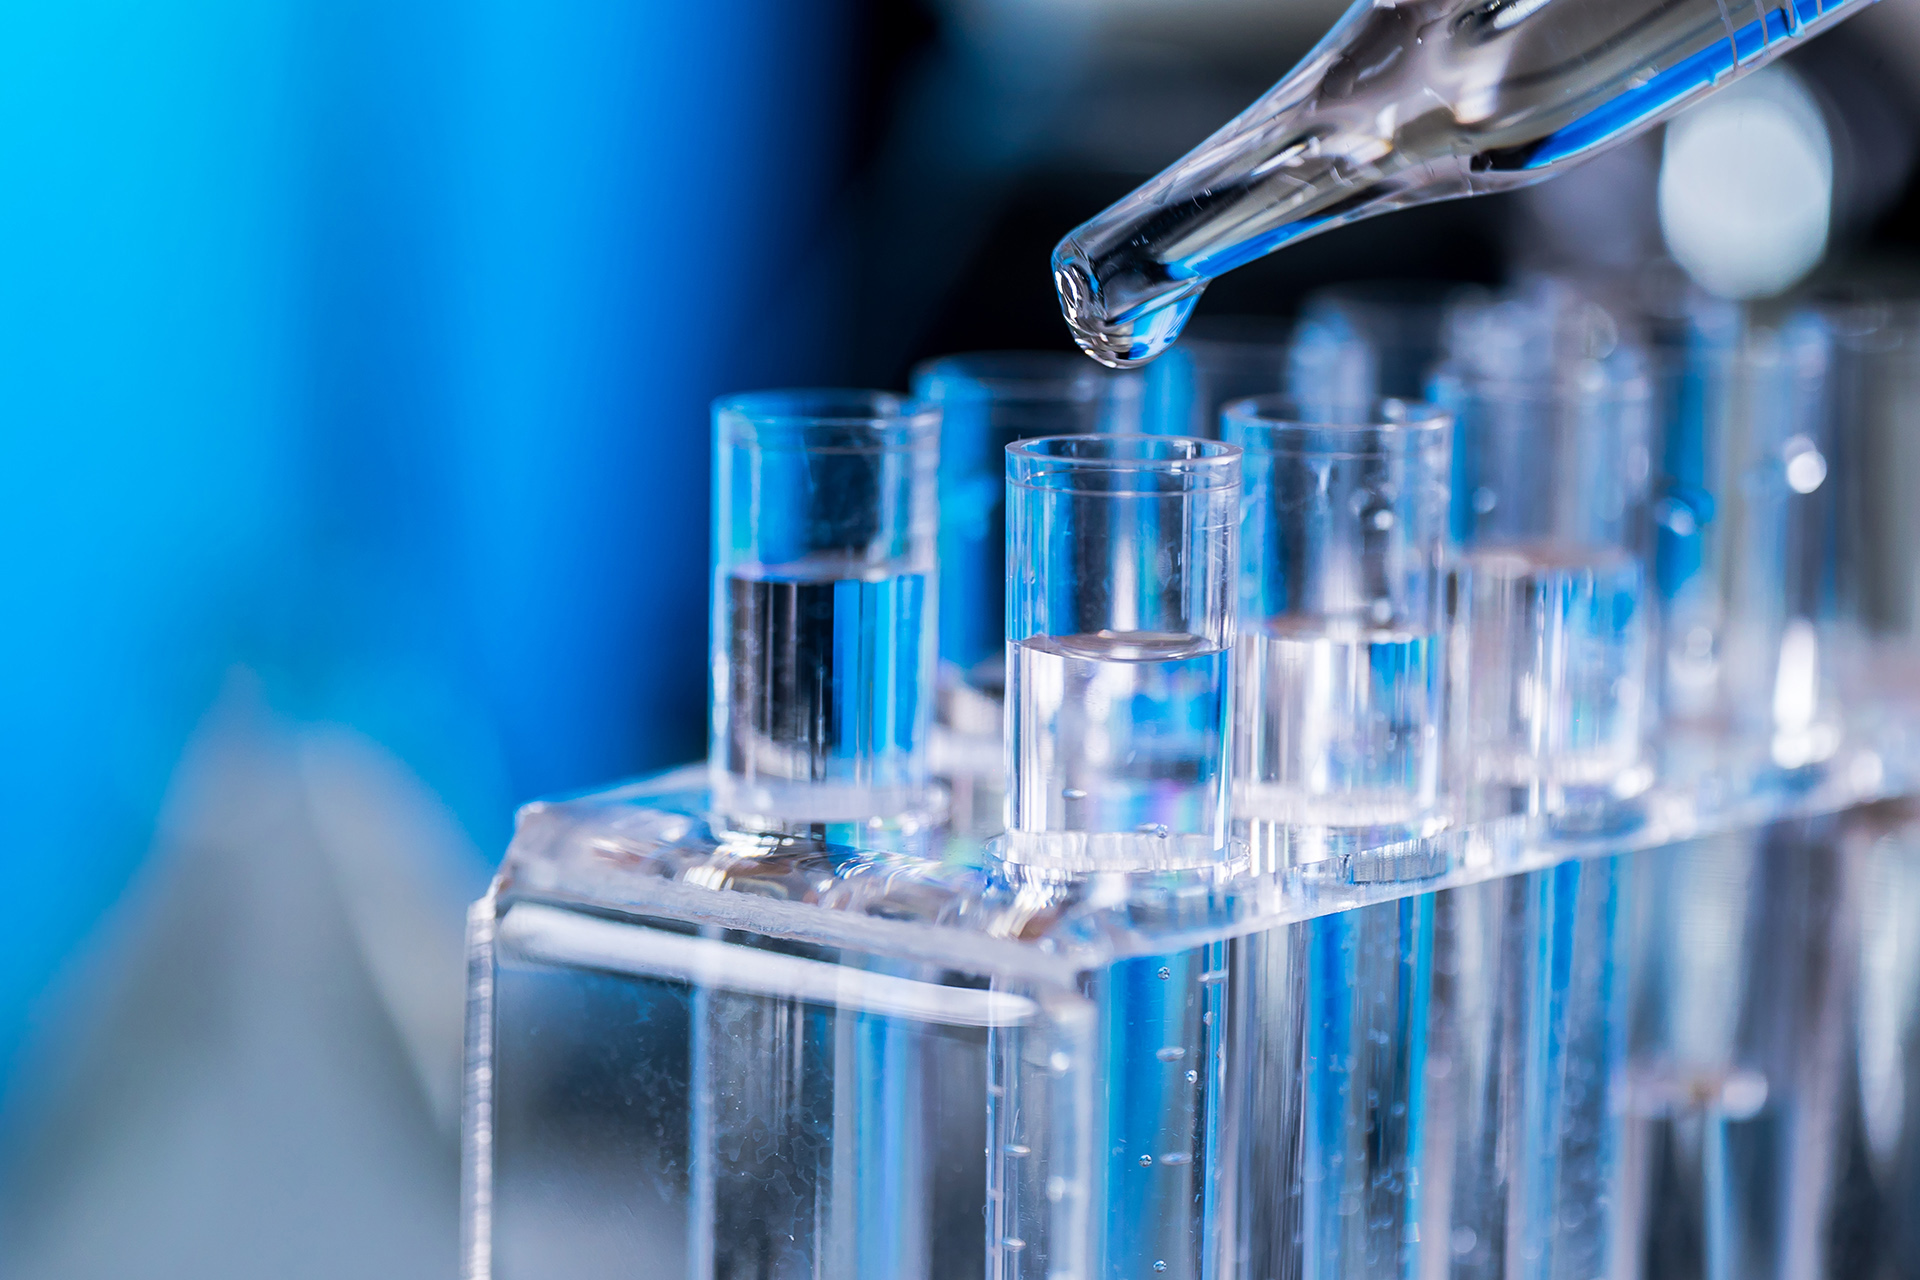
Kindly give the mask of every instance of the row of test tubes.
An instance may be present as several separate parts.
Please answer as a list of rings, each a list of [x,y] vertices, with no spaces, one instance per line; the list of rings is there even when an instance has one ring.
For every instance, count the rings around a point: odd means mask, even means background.
[[[1007,617],[986,619],[945,680],[985,702],[1005,688],[1008,857],[1056,866],[1179,865],[1216,856],[1236,833],[1268,868],[1425,836],[1450,822],[1519,811],[1602,811],[1626,788],[1639,757],[1646,653],[1645,568],[1628,537],[1649,473],[1646,382],[1599,353],[1567,375],[1559,348],[1590,335],[1539,330],[1539,307],[1452,308],[1460,355],[1429,382],[1432,400],[1376,396],[1383,356],[1336,313],[1310,320],[1291,344],[1256,335],[1188,348],[1146,380],[1076,370],[1052,385],[1080,434],[1022,441],[1043,392],[1040,357],[956,356],[924,368],[916,388],[947,413],[943,495],[985,489],[992,450],[1006,451]],[[980,550],[999,530],[952,520],[942,567],[974,560],[991,582],[1003,569]],[[1141,434],[1159,423],[1193,432],[1217,412],[1216,439]],[[1005,630],[1005,663],[995,663],[987,634]],[[1025,423],[994,412],[1017,398]],[[1275,390],[1212,404],[1263,384]]]
[[[1002,830],[1005,858],[1071,869],[1209,862],[1237,841],[1271,870],[1515,813],[1545,815],[1580,832],[1630,819],[1633,799],[1663,773],[1723,769],[1729,742],[1782,780],[1816,770],[1840,743],[1836,672],[1867,670],[1834,567],[1900,506],[1893,496],[1845,513],[1829,471],[1872,455],[1871,412],[1899,323],[1860,309],[1762,316],[1696,299],[1635,311],[1546,280],[1505,295],[1337,293],[1313,302],[1287,337],[1262,328],[1187,341],[1144,374],[1113,374],[1071,355],[1001,353],[946,357],[917,369],[911,398],[840,392],[722,403],[717,418],[714,765],[736,811],[835,821],[904,810],[934,772],[950,787],[952,827],[975,836]],[[1910,614],[1911,583],[1879,591]],[[808,545],[761,546],[761,527]]]

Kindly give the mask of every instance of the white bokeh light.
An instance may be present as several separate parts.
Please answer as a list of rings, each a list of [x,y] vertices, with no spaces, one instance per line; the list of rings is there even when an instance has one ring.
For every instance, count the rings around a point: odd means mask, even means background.
[[[1696,282],[1715,295],[1738,299],[1771,296],[1791,287],[1818,263],[1827,245],[1833,189],[1832,143],[1820,108],[1796,75],[1778,66],[1759,71],[1677,117],[1667,128],[1658,189],[1660,224],[1670,253]]]

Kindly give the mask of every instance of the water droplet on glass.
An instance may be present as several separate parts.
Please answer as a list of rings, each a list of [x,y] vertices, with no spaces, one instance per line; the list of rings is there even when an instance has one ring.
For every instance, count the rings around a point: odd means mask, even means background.
[[[1184,1058],[1186,1050],[1179,1046],[1167,1046],[1156,1050],[1156,1057],[1163,1062],[1171,1062]]]
[[[1163,1260],[1156,1260],[1153,1265],[1154,1272],[1165,1272],[1167,1268],[1167,1263]]]
[[[1061,794],[1064,799],[1072,801],[1082,800],[1086,798],[1088,793],[1084,790],[1079,788],[1067,787],[1062,790]]]
[[[1171,970],[1168,966],[1163,966],[1158,969],[1157,974],[1158,978],[1162,980],[1169,980],[1171,977]]]
[[[1188,1082],[1193,1083],[1197,1082],[1198,1078],[1198,1073],[1196,1069],[1189,1069],[1185,1074]]]
[[[1153,1160],[1152,1155],[1144,1154],[1139,1157],[1138,1162],[1142,1168],[1152,1166]]]

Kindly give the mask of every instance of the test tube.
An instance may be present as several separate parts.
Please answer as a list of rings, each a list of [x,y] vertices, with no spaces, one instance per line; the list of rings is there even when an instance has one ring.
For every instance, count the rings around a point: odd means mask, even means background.
[[[1812,459],[1801,456],[1802,484],[1811,493],[1831,486],[1839,542],[1840,604],[1859,633],[1865,653],[1861,660],[1845,665],[1848,701],[1865,721],[1884,720],[1897,707],[1911,709],[1920,698],[1920,502],[1920,432],[1912,428],[1920,416],[1920,301],[1908,298],[1868,300],[1829,306],[1821,311],[1835,336],[1832,375],[1832,474],[1814,487]]]
[[[1223,437],[1244,450],[1236,683],[1234,812],[1264,870],[1423,834],[1435,815],[1441,756],[1441,578],[1446,554],[1452,420],[1445,410],[1389,398],[1375,401],[1347,422],[1323,422],[1294,399],[1274,396],[1237,401],[1223,410]]]
[[[715,482],[711,657],[713,686],[710,773],[723,812],[782,821],[826,823],[899,816],[924,804],[934,655],[937,411],[881,391],[797,390],[725,397],[714,404]]]
[[[958,682],[997,701],[1003,690],[1006,522],[1004,449],[1025,438],[1070,434],[1139,432],[1142,424],[1143,377],[1104,370],[1077,353],[1010,351],[951,355],[930,361],[915,369],[912,384],[914,397],[938,408],[942,416],[939,475],[941,591],[939,650],[944,683]],[[999,735],[996,713],[991,731]]]
[[[1006,569],[1005,446],[1019,439],[1066,434],[1139,432],[1142,428],[1144,375],[1104,370],[1076,352],[1011,352],[953,354],[920,365],[913,377],[914,395],[942,412],[939,482],[940,621],[932,766],[950,791],[954,829],[983,836],[1004,830],[1003,706]]]
[[[1823,316],[1802,310],[1777,323],[1748,324],[1735,366],[1734,408],[1739,465],[1728,495],[1729,518],[1724,547],[1728,625],[1721,650],[1728,720],[1743,741],[1765,742],[1768,764],[1791,774],[1820,764],[1833,755],[1842,738],[1834,647],[1846,645],[1848,628],[1838,595],[1841,443],[1831,404],[1832,331]],[[1857,494],[1850,494],[1849,511],[1858,509]]]
[[[1802,310],[1775,318],[1727,303],[1688,297],[1649,318],[1657,364],[1661,435],[1653,565],[1661,606],[1662,641],[1652,673],[1659,678],[1670,774],[1706,769],[1723,775],[1729,762],[1714,747],[1732,746],[1743,765],[1763,754],[1773,766],[1793,773],[1830,757],[1842,738],[1835,674],[1835,647],[1848,645],[1851,619],[1839,567],[1866,563],[1860,548],[1842,551],[1844,515],[1863,510],[1859,488],[1840,475],[1852,432],[1837,430],[1862,419],[1863,410],[1841,402],[1855,383],[1834,366],[1856,367],[1845,356],[1846,307],[1822,313]]]
[[[1609,316],[1593,307],[1550,308],[1510,301],[1478,309],[1455,332],[1455,362],[1435,380],[1435,398],[1456,415],[1453,521],[1462,550],[1451,575],[1449,660],[1450,784],[1478,817],[1514,810],[1604,816],[1612,800],[1639,787],[1648,622],[1645,584],[1651,391],[1638,352],[1619,341]]]
[[[1666,717],[1676,730],[1714,724],[1725,714],[1726,694],[1723,666],[1730,622],[1727,565],[1731,548],[1754,535],[1739,476],[1737,421],[1733,412],[1745,323],[1741,307],[1731,302],[1688,295],[1669,300],[1656,293],[1646,318],[1654,364],[1659,444],[1656,456],[1652,580],[1661,604],[1661,641],[1649,671]]]
[[[1007,717],[1007,860],[1070,870],[1167,868],[1220,861],[1226,852],[1234,600],[1232,582],[1241,480],[1239,448],[1217,442],[1162,436],[1072,436],[1025,441],[1008,446]]]

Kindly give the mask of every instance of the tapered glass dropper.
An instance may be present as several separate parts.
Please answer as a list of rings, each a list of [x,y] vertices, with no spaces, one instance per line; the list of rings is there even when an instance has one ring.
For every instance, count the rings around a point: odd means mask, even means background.
[[[1358,0],[1321,43],[1275,87],[1173,166],[1068,235],[1053,252],[1053,269],[1062,309],[1079,345],[1099,362],[1118,368],[1143,364],[1173,343],[1210,279],[1311,234],[1393,209],[1528,185],[1636,134],[1719,86],[1763,65],[1801,39],[1866,6],[1865,0]]]

